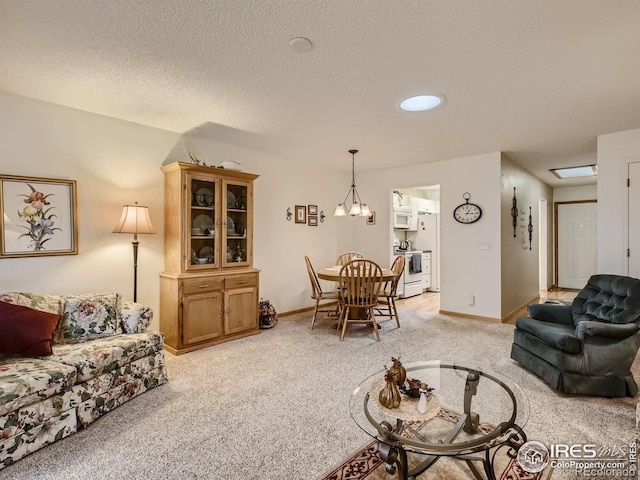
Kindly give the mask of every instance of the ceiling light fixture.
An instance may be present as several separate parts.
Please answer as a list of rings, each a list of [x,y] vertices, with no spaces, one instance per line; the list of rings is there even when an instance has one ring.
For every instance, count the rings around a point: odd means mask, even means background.
[[[439,95],[425,94],[405,98],[400,104],[400,108],[405,111],[414,112],[424,111],[433,109],[441,105],[444,101],[444,97]]]
[[[588,165],[582,166],[551,169],[550,170],[557,178],[564,179],[576,178],[593,176],[597,176],[597,165],[593,164],[594,165]]]
[[[304,37],[295,37],[290,40],[289,45],[291,49],[297,52],[302,53],[310,51],[313,45],[311,41]]]
[[[334,216],[346,216],[348,214],[352,216],[370,216],[371,214],[369,207],[364,203],[361,200],[357,191],[355,183],[355,154],[359,151],[354,149],[348,150],[352,155],[352,181],[351,186],[343,202],[338,204],[334,212]],[[347,213],[346,201],[351,194],[352,204]]]

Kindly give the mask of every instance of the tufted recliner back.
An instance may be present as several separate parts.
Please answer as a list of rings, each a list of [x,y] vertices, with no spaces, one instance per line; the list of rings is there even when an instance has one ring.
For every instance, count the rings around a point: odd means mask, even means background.
[[[581,321],[597,321],[616,324],[624,324],[632,322],[640,322],[640,280],[630,277],[606,274],[592,275],[586,285],[578,294],[572,304],[572,312],[574,325]]]

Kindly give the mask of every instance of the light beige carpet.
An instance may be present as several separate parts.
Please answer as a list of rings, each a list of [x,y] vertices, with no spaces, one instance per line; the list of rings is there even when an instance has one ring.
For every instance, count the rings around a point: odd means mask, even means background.
[[[0,471],[0,480],[121,479],[310,480],[318,478],[371,440],[350,418],[348,404],[353,388],[369,375],[389,364],[391,357],[401,356],[403,362],[431,359],[449,360],[502,373],[523,387],[530,401],[531,415],[524,429],[530,440],[618,444],[635,439],[635,399],[614,399],[574,397],[556,394],[546,384],[509,358],[513,327],[401,309],[401,329],[392,322],[382,322],[381,342],[376,342],[371,328],[352,326],[341,343],[331,320],[319,321],[310,332],[310,313],[282,318],[276,327],[251,337],[178,356],[167,355],[169,382],[127,403],[94,422],[86,429],[33,454]],[[575,479],[571,472],[555,469],[552,480]],[[638,360],[632,369],[638,379]]]

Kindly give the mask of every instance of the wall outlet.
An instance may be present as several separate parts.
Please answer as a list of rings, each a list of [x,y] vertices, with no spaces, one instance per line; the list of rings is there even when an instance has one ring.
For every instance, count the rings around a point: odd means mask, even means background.
[[[468,301],[468,305],[470,306],[474,306],[475,304],[475,296],[473,291],[471,291],[470,293],[469,291]]]
[[[492,243],[490,242],[481,242],[480,245],[480,250],[492,250]]]

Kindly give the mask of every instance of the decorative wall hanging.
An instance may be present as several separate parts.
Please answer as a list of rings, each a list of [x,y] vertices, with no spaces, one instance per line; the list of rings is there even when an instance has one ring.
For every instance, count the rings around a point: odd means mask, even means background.
[[[318,217],[314,215],[309,215],[308,218],[308,225],[311,226],[318,226]]]
[[[511,213],[512,218],[513,234],[514,239],[516,236],[517,221],[518,215],[517,201],[516,194],[516,187],[513,187],[514,195],[513,194]]]
[[[376,213],[371,211],[369,216],[367,216],[366,223],[368,225],[375,225],[376,221]]]
[[[290,207],[288,207],[286,211],[286,217],[287,221],[291,221],[293,214]]]
[[[318,215],[318,209],[317,205],[308,205],[308,209],[307,211],[308,215]]]
[[[532,248],[532,234],[533,230],[532,217],[532,207],[529,207],[529,221],[528,225],[529,243],[529,250],[533,249]]]
[[[0,257],[14,257],[68,255],[78,254],[77,240],[78,236],[76,203],[76,181],[35,177],[25,177],[0,174]]]
[[[319,216],[320,223],[324,223],[326,216],[322,210],[321,209]]]
[[[296,205],[295,208],[295,223],[297,223],[306,224],[307,220],[306,219],[306,206],[302,205]]]

